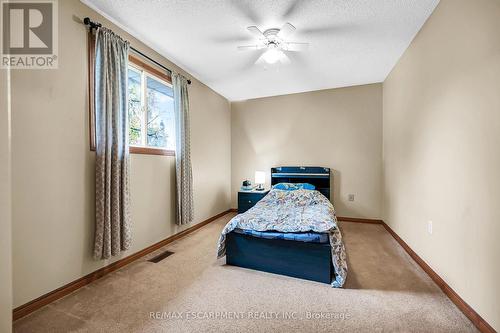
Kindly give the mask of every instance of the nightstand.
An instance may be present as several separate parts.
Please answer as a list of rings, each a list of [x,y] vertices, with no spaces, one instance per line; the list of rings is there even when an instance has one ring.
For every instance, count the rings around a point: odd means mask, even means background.
[[[246,211],[252,207],[266,195],[269,193],[269,190],[264,190],[260,191],[256,190],[244,191],[240,190],[238,193],[238,213],[240,214]]]

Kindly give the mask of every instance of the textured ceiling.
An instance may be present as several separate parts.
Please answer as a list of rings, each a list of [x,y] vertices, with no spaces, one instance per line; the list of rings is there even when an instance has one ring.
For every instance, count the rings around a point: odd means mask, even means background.
[[[237,100],[380,82],[384,80],[440,0],[245,0],[88,0],[81,1],[103,14],[207,85],[230,100]],[[268,28],[280,27],[286,22],[291,22],[298,30],[288,40],[311,43],[306,52],[288,54],[293,63],[286,65],[262,67],[253,64],[263,51],[238,51],[236,46],[252,44],[255,40],[245,27],[256,24],[262,31]]]

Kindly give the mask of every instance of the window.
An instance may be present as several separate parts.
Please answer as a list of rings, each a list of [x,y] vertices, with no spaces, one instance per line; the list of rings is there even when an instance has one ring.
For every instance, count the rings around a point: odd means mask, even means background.
[[[165,73],[143,62],[137,57],[130,55],[128,73],[128,103],[129,125],[129,138],[130,152],[138,154],[175,155],[175,121],[173,91],[171,84],[171,78]],[[91,150],[95,150],[95,111],[93,107],[94,99],[93,93],[94,89],[94,80],[93,65],[95,39],[93,34],[89,33],[89,109],[90,143]]]
[[[128,72],[128,101],[129,123],[129,143],[131,148],[131,152],[141,152],[157,154],[173,153],[175,150],[175,122],[173,92],[170,82],[170,78],[142,63],[137,59],[131,57]]]

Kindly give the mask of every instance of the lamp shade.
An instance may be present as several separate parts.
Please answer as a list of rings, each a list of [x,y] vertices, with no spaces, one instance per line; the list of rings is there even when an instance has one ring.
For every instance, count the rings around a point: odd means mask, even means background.
[[[266,175],[264,171],[256,171],[255,174],[255,184],[265,184],[265,179]]]

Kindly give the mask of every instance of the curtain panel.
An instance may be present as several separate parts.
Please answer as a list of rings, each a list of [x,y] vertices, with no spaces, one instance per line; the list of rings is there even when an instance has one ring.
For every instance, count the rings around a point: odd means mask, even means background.
[[[172,80],[174,96],[174,106],[176,125],[176,223],[180,225],[190,223],[193,219],[194,212],[193,201],[193,186],[192,171],[190,151],[190,122],[189,107],[188,84],[187,79],[178,73],[172,73]]]
[[[96,123],[95,200],[96,216],[94,254],[94,259],[106,259],[130,248],[131,238],[129,204],[129,164],[127,92],[127,78],[129,43],[105,28],[98,28],[96,32],[95,51],[95,111]]]

